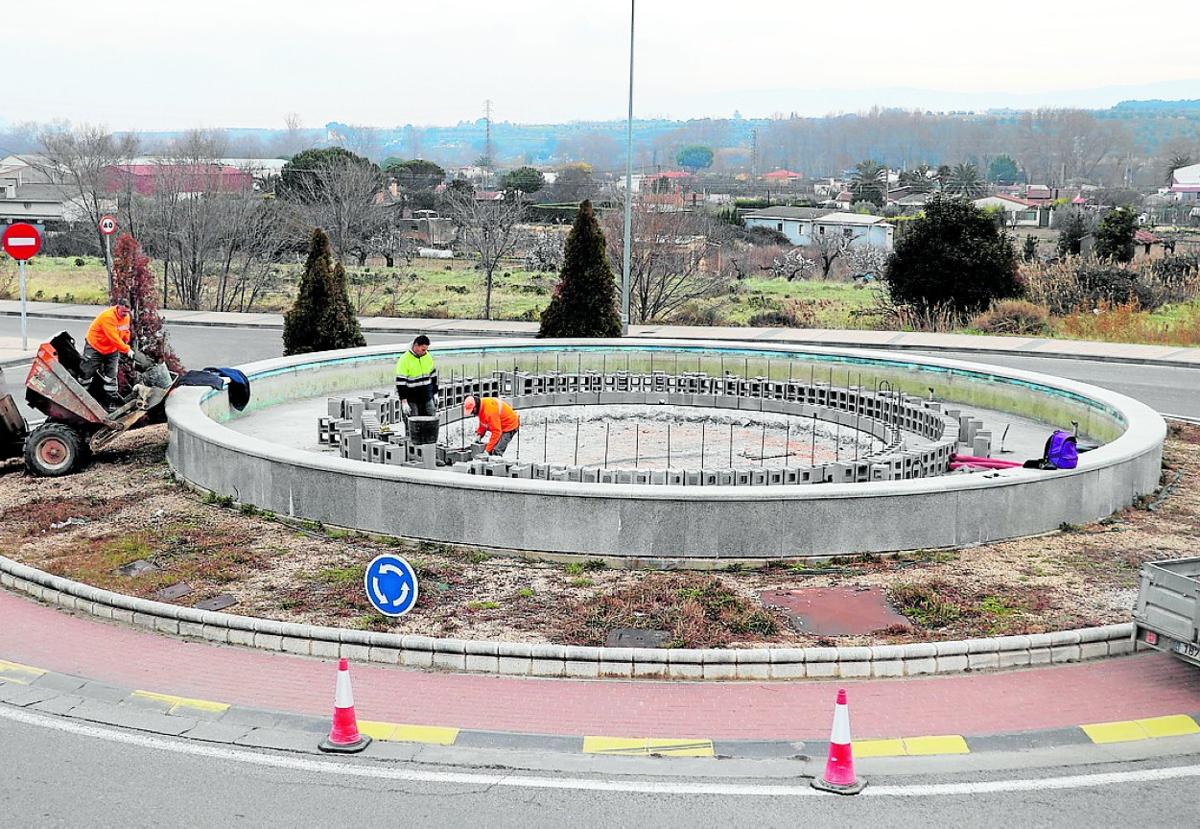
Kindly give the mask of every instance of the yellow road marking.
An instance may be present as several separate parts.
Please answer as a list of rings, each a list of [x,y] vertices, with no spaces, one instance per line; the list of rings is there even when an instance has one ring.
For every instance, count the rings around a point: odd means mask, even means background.
[[[20,684],[28,684],[45,674],[46,671],[38,668],[4,660],[0,660],[0,679]]]
[[[229,708],[230,704],[199,699],[187,698],[179,696],[139,690],[131,693],[131,696],[170,703],[169,713],[180,713],[188,711],[223,712]]]
[[[1135,741],[1162,737],[1179,736],[1200,733],[1200,727],[1191,717],[1184,715],[1173,715],[1143,719],[1082,725],[1082,729],[1095,744],[1100,744]]]
[[[644,756],[655,755],[697,757],[710,757],[715,755],[712,741],[708,739],[686,739],[624,738],[593,736],[584,736],[583,752],[596,754]]]
[[[358,721],[358,727],[360,732],[377,740],[384,741],[407,742],[440,745],[454,745],[460,729],[444,727],[411,725],[374,721]]]
[[[856,758],[875,757],[922,756],[956,754],[965,754],[970,752],[965,739],[958,735],[938,735],[889,739],[861,740],[853,742],[853,753]]]

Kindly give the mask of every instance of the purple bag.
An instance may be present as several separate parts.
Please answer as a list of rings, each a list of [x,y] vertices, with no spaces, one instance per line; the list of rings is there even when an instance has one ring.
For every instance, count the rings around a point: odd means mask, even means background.
[[[1047,441],[1045,449],[1044,457],[1050,466],[1056,469],[1075,469],[1078,461],[1078,453],[1076,437],[1072,434],[1061,430],[1056,430]]]

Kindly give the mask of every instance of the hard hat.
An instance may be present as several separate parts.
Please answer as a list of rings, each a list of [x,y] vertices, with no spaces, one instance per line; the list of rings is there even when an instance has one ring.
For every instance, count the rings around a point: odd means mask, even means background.
[[[465,415],[469,416],[475,413],[476,407],[476,400],[474,396],[468,396],[464,402],[463,407]]]

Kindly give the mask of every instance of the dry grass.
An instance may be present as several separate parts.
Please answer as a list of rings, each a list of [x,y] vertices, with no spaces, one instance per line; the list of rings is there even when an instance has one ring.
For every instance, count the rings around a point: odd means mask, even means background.
[[[784,562],[756,572],[732,568],[708,574],[607,570],[597,562],[555,565],[438,544],[372,538],[240,511],[236,505],[209,504],[173,483],[164,463],[165,429],[155,426],[123,437],[81,474],[59,479],[26,478],[17,462],[0,465],[0,547],[6,555],[55,573],[143,597],[183,580],[194,588],[182,605],[227,592],[239,601],[230,611],[282,620],[441,636],[582,644],[600,644],[614,627],[664,629],[680,647],[829,644],[832,640],[797,633],[758,599],[761,591],[836,586],[882,586],[913,623],[912,629],[836,639],[837,644],[910,641],[1040,631],[1129,620],[1142,562],[1192,554],[1200,543],[1200,427],[1172,428],[1164,456],[1168,477],[1178,482],[1155,509],[1131,508],[1096,524],[1039,537],[952,551],[919,551],[888,559],[852,557],[826,563]],[[415,612],[395,621],[371,612],[360,586],[364,565],[382,550],[393,550],[412,560],[421,578],[421,599]],[[136,577],[121,576],[115,569],[136,559],[152,561],[160,570]],[[84,521],[50,529],[72,517]]]

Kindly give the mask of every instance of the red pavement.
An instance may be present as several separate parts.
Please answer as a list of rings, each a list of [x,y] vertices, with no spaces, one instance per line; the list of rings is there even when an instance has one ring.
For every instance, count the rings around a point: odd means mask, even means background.
[[[1011,672],[890,680],[822,682],[683,682],[555,680],[428,672],[372,665],[352,665],[356,710],[362,719],[542,734],[737,739],[826,739],[837,685],[848,689],[856,737],[1005,733],[1200,711],[1200,671],[1163,654],[1142,654],[1113,660]],[[276,710],[325,715],[332,710],[335,662],[176,639],[69,614],[0,590],[0,658],[122,686]]]

